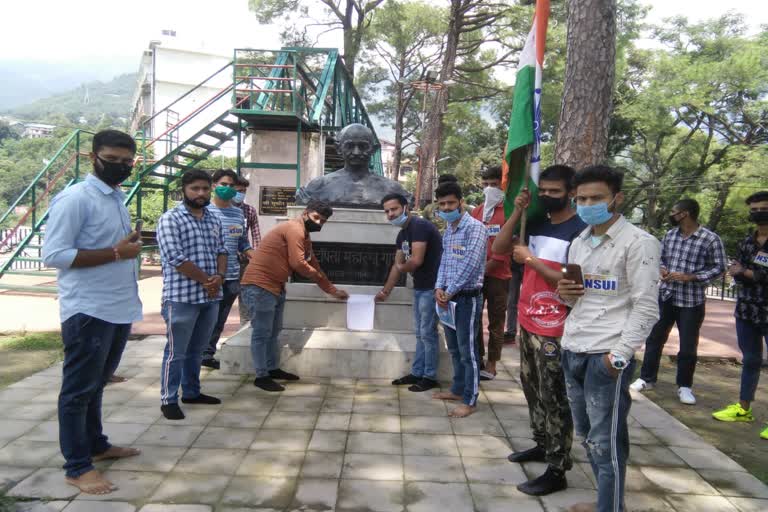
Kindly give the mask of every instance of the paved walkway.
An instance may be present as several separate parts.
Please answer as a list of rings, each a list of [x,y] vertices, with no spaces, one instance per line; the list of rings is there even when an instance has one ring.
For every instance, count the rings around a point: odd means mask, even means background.
[[[529,448],[528,412],[518,380],[518,352],[513,348],[506,349],[498,379],[482,384],[479,413],[467,419],[448,419],[445,404],[380,381],[344,379],[305,379],[280,394],[269,394],[253,388],[249,379],[205,371],[202,389],[224,399],[221,406],[185,406],[186,421],[168,422],[159,414],[159,367],[164,340],[159,336],[129,343],[119,372],[131,379],[107,388],[104,398],[105,431],[115,443],[140,447],[143,454],[134,458],[97,464],[120,489],[106,497],[85,496],[64,483],[57,438],[56,404],[61,368],[57,365],[0,391],[0,489],[12,496],[54,500],[27,503],[19,510],[81,512],[228,512],[329,511],[346,512],[459,512],[558,511],[576,502],[595,500],[594,484],[582,447],[575,447],[576,466],[568,475],[570,489],[539,499],[519,494],[514,485],[543,472],[543,464],[512,464],[505,459],[510,450]],[[768,510],[768,488],[646,398],[637,396],[631,411],[631,453],[628,474],[628,511],[751,512]]]

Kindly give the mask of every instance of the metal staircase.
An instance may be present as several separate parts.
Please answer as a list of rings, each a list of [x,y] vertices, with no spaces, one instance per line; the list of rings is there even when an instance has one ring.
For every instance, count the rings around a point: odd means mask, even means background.
[[[334,147],[334,137],[345,125],[359,122],[371,128],[378,143],[373,125],[336,49],[295,48],[287,47],[280,50],[236,49],[232,60],[170,104],[150,117],[138,120],[135,136],[139,149],[133,175],[122,186],[126,193],[126,204],[132,208],[137,218],[142,218],[142,196],[152,191],[163,192],[163,212],[169,208],[169,198],[179,185],[177,181],[184,172],[197,166],[228,142],[236,142],[237,169],[252,168],[295,171],[297,188],[300,184],[301,133],[320,132],[326,135],[324,172],[331,172],[344,164]],[[0,232],[0,290],[39,293],[56,293],[55,272],[42,265],[41,251],[50,199],[64,188],[80,181],[84,176],[80,166],[91,167],[87,158],[93,133],[76,129],[30,184],[0,218],[0,226],[15,218],[15,227]],[[275,131],[295,131],[297,135],[296,164],[243,162],[241,153],[244,134],[258,130]],[[231,74],[231,83],[181,118],[176,110],[182,100],[226,74]],[[174,119],[161,134],[152,134],[153,121],[162,115]],[[381,154],[378,148],[372,160],[372,172],[382,174]],[[154,232],[141,233],[147,249],[154,249]],[[39,277],[41,282],[29,284],[14,276]],[[203,126],[190,136],[181,137],[194,126]]]

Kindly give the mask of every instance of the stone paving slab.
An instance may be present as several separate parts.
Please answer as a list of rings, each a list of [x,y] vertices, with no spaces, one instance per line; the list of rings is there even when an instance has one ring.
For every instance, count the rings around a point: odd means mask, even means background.
[[[321,378],[289,383],[284,393],[270,394],[254,388],[249,379],[204,370],[201,388],[223,398],[221,406],[182,406],[188,418],[181,422],[168,422],[159,414],[159,356],[165,340],[159,338],[129,343],[119,374],[132,376],[126,383],[111,385],[105,395],[104,429],[113,441],[142,449],[140,456],[97,464],[120,489],[106,496],[85,496],[63,481],[54,395],[60,382],[60,367],[49,369],[0,392],[0,404],[7,413],[0,422],[0,490],[17,497],[53,499],[49,502],[25,502],[23,510],[35,511],[235,512],[298,511],[499,512],[560,510],[576,502],[595,500],[595,482],[584,448],[576,441],[573,446],[574,469],[567,474],[570,489],[542,499],[522,495],[514,486],[545,471],[544,463],[511,464],[506,458],[510,451],[531,448],[527,406],[516,376],[519,367],[515,349],[506,350],[501,366],[509,378],[482,383],[478,412],[465,420],[446,417],[452,405],[431,399],[431,393],[418,394],[390,386],[389,381]],[[630,461],[627,485],[628,511],[725,511],[748,512],[768,510],[768,487],[646,398],[635,395],[630,420]]]

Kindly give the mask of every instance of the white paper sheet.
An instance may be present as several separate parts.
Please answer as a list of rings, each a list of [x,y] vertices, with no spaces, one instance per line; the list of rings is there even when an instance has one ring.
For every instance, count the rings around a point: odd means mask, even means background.
[[[349,330],[362,331],[372,331],[374,327],[375,295],[365,295],[351,294],[347,301],[347,327]]]

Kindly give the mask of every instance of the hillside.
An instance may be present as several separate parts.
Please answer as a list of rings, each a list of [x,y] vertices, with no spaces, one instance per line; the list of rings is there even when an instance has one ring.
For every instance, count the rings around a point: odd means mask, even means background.
[[[54,117],[64,116],[74,122],[83,116],[90,120],[98,119],[104,114],[114,118],[128,116],[132,107],[131,103],[136,85],[136,73],[119,75],[108,82],[95,81],[87,83],[63,93],[56,94],[10,110],[5,112],[19,118],[44,122]]]

